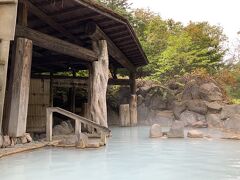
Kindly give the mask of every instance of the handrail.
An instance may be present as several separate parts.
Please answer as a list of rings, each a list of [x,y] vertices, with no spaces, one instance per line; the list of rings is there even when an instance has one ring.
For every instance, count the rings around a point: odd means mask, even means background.
[[[81,123],[91,126],[96,129],[98,129],[101,133],[101,137],[104,136],[106,136],[108,134],[110,134],[111,130],[106,127],[100,125],[86,118],[73,113],[58,107],[49,107],[46,109],[47,113],[47,117],[46,132],[46,136],[48,141],[52,141],[52,134],[53,116],[53,112],[58,113],[68,117],[74,120],[75,120],[75,133],[78,137],[81,133]],[[103,133],[104,135],[102,135]],[[106,137],[102,137],[104,138]]]

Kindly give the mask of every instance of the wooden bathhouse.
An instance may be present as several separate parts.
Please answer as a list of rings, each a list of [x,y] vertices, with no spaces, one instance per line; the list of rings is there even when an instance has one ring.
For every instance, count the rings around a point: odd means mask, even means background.
[[[8,135],[11,137],[20,137],[26,132],[47,132],[47,136],[51,136],[51,131],[53,120],[52,116],[56,114],[60,114],[76,120],[80,119],[80,123],[75,123],[75,129],[81,130],[81,123],[86,123],[87,125],[107,131],[108,124],[107,119],[106,93],[108,85],[121,85],[130,86],[131,92],[129,103],[129,110],[132,126],[137,124],[137,106],[135,74],[137,68],[146,65],[148,61],[136,35],[128,20],[106,8],[90,0],[0,0],[0,134]],[[69,88],[71,100],[71,108],[57,108],[54,102],[55,90],[59,88]],[[76,111],[76,90],[82,86],[87,87],[86,101],[82,103],[84,108],[81,113]],[[129,73],[129,79],[117,79],[116,73],[119,68],[125,68]],[[78,71],[82,71],[86,74],[83,76],[78,75]],[[49,130],[47,126],[51,127]]]

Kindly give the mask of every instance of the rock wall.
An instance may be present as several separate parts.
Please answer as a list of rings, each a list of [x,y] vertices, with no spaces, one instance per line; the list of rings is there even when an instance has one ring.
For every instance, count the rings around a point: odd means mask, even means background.
[[[170,127],[176,121],[181,121],[185,127],[205,128],[208,127],[221,128],[236,132],[240,132],[240,105],[228,104],[223,92],[214,81],[197,81],[193,79],[188,81],[181,85],[175,84],[170,84],[167,88],[162,86],[154,85],[156,86],[142,86],[137,88],[138,106],[138,125],[145,125],[160,124],[164,127]],[[108,100],[109,124],[119,125],[119,121],[118,110],[113,110],[122,103],[128,103],[129,95],[129,89],[125,87],[118,89],[114,107],[113,109],[111,104]]]

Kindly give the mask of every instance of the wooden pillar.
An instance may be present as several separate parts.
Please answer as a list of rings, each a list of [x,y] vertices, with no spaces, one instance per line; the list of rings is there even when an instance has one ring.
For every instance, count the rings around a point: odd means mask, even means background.
[[[74,114],[76,111],[76,104],[75,106],[76,102],[76,88],[74,84],[73,83],[71,90],[71,110]],[[76,76],[76,72],[73,72],[73,78],[77,77]]]
[[[136,84],[136,74],[133,72],[131,72],[130,75],[130,82],[131,82],[130,86],[131,90],[131,94],[136,94],[136,87],[137,89]]]
[[[130,100],[130,104],[129,102],[130,108],[130,116],[131,126],[136,126],[137,124],[137,95],[135,94],[133,95],[131,95]]]
[[[124,104],[120,105],[119,111],[120,125],[120,126],[125,127],[127,127],[131,125],[130,122],[130,117],[129,104]]]
[[[109,72],[109,61],[107,43],[105,40],[99,40],[101,41],[93,42],[93,46],[94,50],[98,55],[98,61],[93,62],[91,68],[89,76],[90,76],[90,83],[89,88],[90,92],[89,107],[90,119],[99,124],[106,127],[108,126],[107,121],[107,108],[106,97],[108,81],[109,77],[108,78]]]
[[[131,84],[130,85],[131,90],[130,103],[129,101],[130,107],[130,116],[131,126],[136,126],[137,124],[137,102],[136,87],[136,74],[133,72],[131,72],[130,75],[130,80]]]
[[[52,141],[52,135],[53,121],[53,113],[48,107],[46,110],[46,140],[50,142]]]
[[[53,107],[53,93],[54,95],[53,86],[53,77],[54,79],[53,74],[54,73],[50,73],[50,96],[49,103],[50,107]]]
[[[9,49],[10,41],[6,40],[0,40],[0,134],[2,134],[2,128],[3,110],[4,106],[5,92],[6,88],[7,72],[8,63],[9,53]]]
[[[12,137],[18,137],[23,135],[26,131],[27,118],[28,104],[29,97],[30,77],[31,72],[32,52],[32,41],[24,38],[17,38],[16,43],[15,61],[13,62],[14,64],[13,75],[12,80],[13,78],[13,83],[10,91],[11,93],[10,111],[9,117],[8,134]]]

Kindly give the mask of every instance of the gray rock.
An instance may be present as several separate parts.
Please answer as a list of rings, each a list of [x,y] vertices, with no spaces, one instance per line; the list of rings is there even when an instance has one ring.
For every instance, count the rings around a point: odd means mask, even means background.
[[[158,138],[163,136],[161,125],[157,124],[155,124],[151,126],[150,131],[150,138]]]
[[[240,114],[240,105],[225,105],[222,109],[220,116],[220,117],[222,120],[226,120],[226,119],[231,117],[232,116],[236,114]]]
[[[59,142],[59,144],[64,145],[75,145],[78,141],[78,137],[75,135],[62,135],[58,136],[58,139],[62,140]]]
[[[191,125],[191,127],[196,128],[207,128],[208,127],[208,123],[205,121],[198,121],[194,123]]]
[[[235,132],[240,132],[240,115],[238,114],[234,114],[236,115],[232,115],[231,117],[224,121],[224,128],[228,129],[229,130],[233,130]]]
[[[167,135],[169,138],[184,138],[184,123],[180,121],[174,121],[171,128],[170,129],[170,130]]]
[[[137,105],[140,106],[144,101],[144,97],[142,95],[138,95],[137,98]]]
[[[207,106],[209,112],[214,113],[218,113],[222,110],[223,106],[217,102],[206,102],[206,106]]]
[[[71,124],[69,123],[71,122],[61,121],[63,122],[59,125],[56,125],[53,129],[53,135],[66,135],[71,134],[75,131],[74,130]]]
[[[151,88],[150,86],[143,86],[145,87],[140,87],[138,91],[137,90],[137,94],[142,96],[145,97]]]
[[[182,121],[184,123],[185,127],[192,127],[193,125],[199,121],[201,121],[205,122],[206,121],[205,116],[191,111],[190,111],[187,110],[183,112],[180,116],[180,121]]]
[[[27,136],[22,136],[21,138],[20,136],[21,142],[22,144],[26,144],[28,141],[26,137]]]
[[[76,145],[78,148],[82,148],[82,149],[87,147],[89,141],[88,140],[88,136],[82,133],[81,133],[79,138],[78,136],[78,140],[76,144]]]
[[[200,98],[199,91],[199,86],[198,86],[196,81],[194,80],[192,80],[186,84],[184,90],[182,94],[182,100],[187,100],[198,99]]]
[[[33,141],[33,140],[30,134],[29,133],[25,133],[24,136],[26,137],[27,141],[28,143],[29,141],[29,143]]]
[[[149,113],[149,108],[147,108],[147,105],[146,107],[145,103],[141,104],[137,109],[138,115],[137,113],[139,123],[141,124],[142,123],[143,125],[143,122],[147,122],[147,118]]]
[[[223,127],[223,123],[220,118],[220,115],[218,114],[207,114],[206,117],[206,119],[208,123],[209,127],[223,128],[221,127]]]
[[[3,136],[3,146],[2,144],[3,148],[10,147],[11,145],[11,141],[9,136]]]
[[[173,111],[174,115],[177,120],[181,118],[180,117],[181,113],[185,111],[187,107],[185,102],[174,102],[173,107]]]
[[[204,101],[200,100],[190,100],[188,101],[187,102],[187,107],[189,111],[191,111],[201,114],[205,115],[207,112],[207,107]]]
[[[204,136],[202,132],[195,130],[191,130],[187,133],[187,137],[192,138],[203,138],[203,136]]]
[[[200,91],[200,95],[201,99],[208,101],[222,101],[223,99],[223,94],[221,92],[220,88],[213,83],[206,83],[201,85],[199,91]]]

